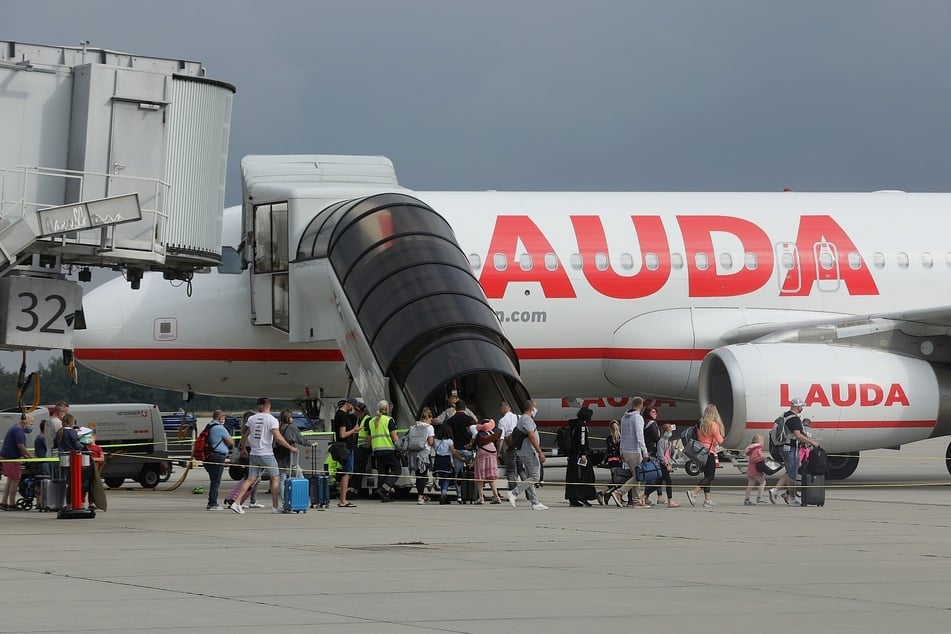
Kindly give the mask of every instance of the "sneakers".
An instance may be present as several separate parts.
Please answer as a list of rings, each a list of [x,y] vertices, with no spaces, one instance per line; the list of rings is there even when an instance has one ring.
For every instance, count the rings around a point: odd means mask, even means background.
[[[802,505],[799,499],[794,498],[791,500],[787,500],[787,504],[794,507],[798,507]]]
[[[516,508],[517,503],[517,499],[515,495],[510,491],[507,492],[507,497],[510,504],[513,508]]]
[[[265,508],[265,505],[261,503],[253,502],[247,506],[247,508],[254,509],[261,509]]]
[[[771,503],[775,505],[777,502],[776,503],[776,499],[778,496],[778,492],[775,488],[771,488],[768,492],[768,496]]]
[[[694,494],[692,490],[688,489],[686,492],[686,495],[691,506],[696,506],[695,494]]]
[[[425,505],[426,503],[426,498],[422,496],[419,496],[418,499],[417,504],[420,505]]]
[[[757,505],[766,503],[762,497],[757,497],[756,502],[755,502]]]
[[[711,508],[717,506],[717,504],[715,501],[711,499],[712,500],[707,500],[703,502],[703,507],[707,508]]]
[[[790,505],[790,497],[788,493],[789,492],[784,492],[781,496],[782,500],[786,503],[784,504]]]
[[[227,500],[227,498],[224,502],[224,508],[226,509],[230,509],[233,503],[233,500]]]
[[[225,509],[220,505],[214,505],[212,506],[207,506],[206,509],[208,511],[220,511]]]
[[[236,502],[234,502],[231,507],[231,510],[238,514],[243,514],[246,512],[245,511],[240,503]]]
[[[549,507],[539,502],[532,504],[532,510],[548,510]]]
[[[743,504],[746,506],[751,506],[755,504],[748,498],[746,498],[745,500],[744,498]]]
[[[273,514],[282,514],[284,513],[283,509],[276,507],[272,507],[270,513]]]

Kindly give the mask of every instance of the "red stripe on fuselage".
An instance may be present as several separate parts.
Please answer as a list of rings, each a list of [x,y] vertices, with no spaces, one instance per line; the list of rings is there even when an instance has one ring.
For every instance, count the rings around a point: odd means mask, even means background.
[[[164,360],[175,361],[256,361],[335,362],[345,361],[340,350],[322,350],[207,348],[164,348],[88,348],[75,350],[76,357],[81,360],[138,361]],[[516,350],[519,360],[598,360],[603,359],[649,361],[701,361],[710,350],[634,348],[533,348]]]

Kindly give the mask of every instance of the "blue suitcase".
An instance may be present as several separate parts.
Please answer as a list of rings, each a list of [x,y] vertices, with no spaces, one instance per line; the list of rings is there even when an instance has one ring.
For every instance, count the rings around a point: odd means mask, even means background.
[[[307,479],[303,477],[287,477],[284,482],[283,499],[283,508],[284,512],[296,512],[294,513],[306,512],[310,505],[309,483]],[[295,459],[290,468],[291,473],[300,473]]]
[[[321,473],[315,473],[309,477],[309,486],[310,504],[312,508],[316,508],[322,510],[329,508],[330,498],[330,488],[328,475]]]

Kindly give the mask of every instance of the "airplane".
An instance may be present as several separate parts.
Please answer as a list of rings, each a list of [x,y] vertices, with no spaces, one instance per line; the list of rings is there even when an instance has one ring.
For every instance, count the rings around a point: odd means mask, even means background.
[[[75,356],[80,363],[112,376],[147,385],[221,395],[324,399],[360,392],[373,409],[377,398],[390,398],[409,420],[426,404],[440,412],[451,389],[467,396],[484,416],[495,416],[499,400],[599,398],[621,400],[640,393],[694,406],[687,423],[708,403],[717,404],[726,428],[724,447],[741,448],[755,432],[765,435],[793,397],[804,398],[813,430],[831,455],[831,478],[846,478],[858,468],[859,452],[951,435],[951,311],[945,290],[951,282],[951,254],[940,231],[951,196],[887,191],[862,193],[590,192],[417,192],[402,187],[386,157],[305,156],[245,157],[243,205],[225,210],[221,266],[184,283],[148,273],[134,292],[118,278],[89,292],[82,303],[87,329],[75,333]],[[951,472],[951,444],[945,459]]]

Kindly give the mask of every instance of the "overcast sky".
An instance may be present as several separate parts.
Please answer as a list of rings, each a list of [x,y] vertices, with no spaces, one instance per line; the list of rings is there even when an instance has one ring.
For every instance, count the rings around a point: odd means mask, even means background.
[[[140,54],[202,61],[210,77],[236,84],[229,159],[228,204],[239,203],[238,162],[248,153],[319,153],[384,154],[394,161],[401,183],[414,189],[705,190],[951,190],[951,76],[950,3],[943,1],[628,1],[357,1],[215,1],[185,0],[94,2],[34,0],[3,3],[0,39],[72,46],[85,39],[93,46]]]
[[[227,203],[240,202],[239,160],[250,153],[383,154],[393,159],[402,185],[415,189],[636,190],[868,190],[951,191],[951,36],[951,3],[944,1],[652,1],[380,1],[124,0],[120,1],[6,0],[0,14],[0,40],[71,46],[88,39],[92,46],[130,53],[202,61],[209,77],[236,85],[231,133]]]

